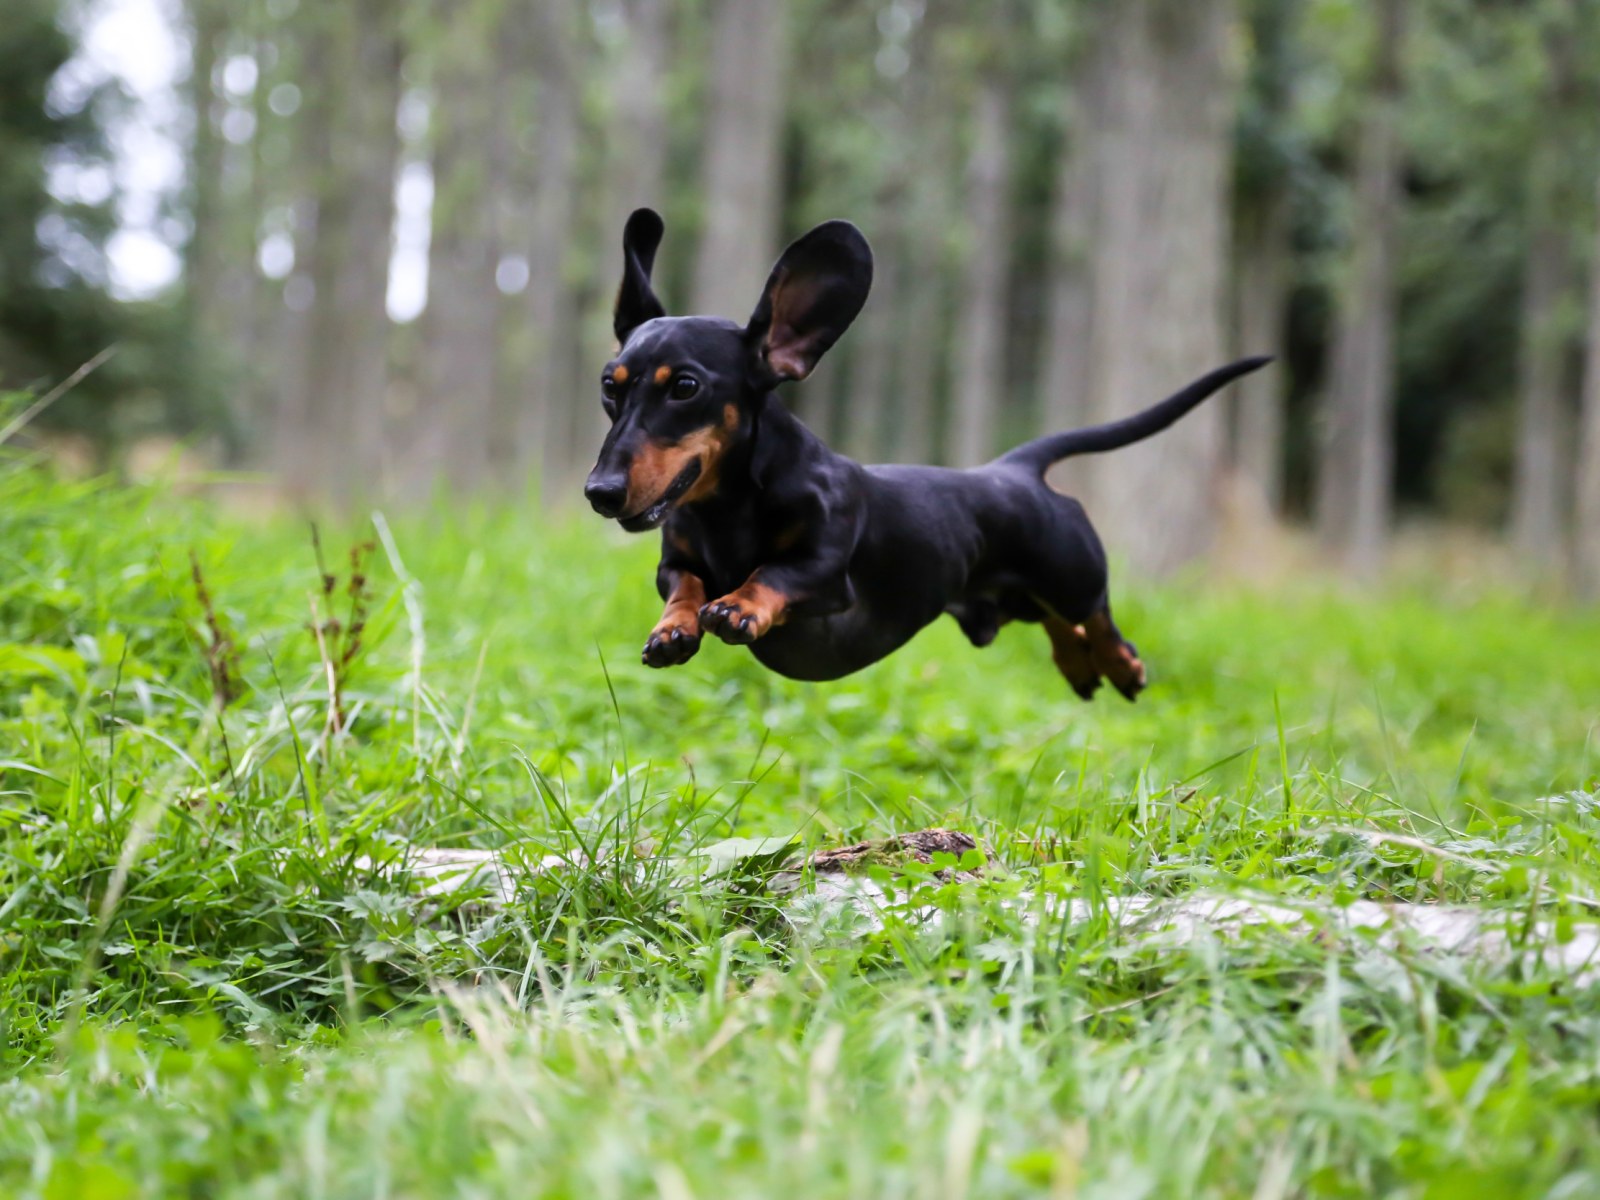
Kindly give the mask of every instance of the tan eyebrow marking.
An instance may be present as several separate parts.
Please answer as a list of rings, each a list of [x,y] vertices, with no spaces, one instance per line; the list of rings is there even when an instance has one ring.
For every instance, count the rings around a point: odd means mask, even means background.
[[[626,366],[619,364],[613,369],[612,378],[619,384],[625,383],[629,376],[629,372]]]
[[[669,365],[663,364],[656,369],[653,379],[656,385],[661,386],[665,385],[672,374],[672,369]]]

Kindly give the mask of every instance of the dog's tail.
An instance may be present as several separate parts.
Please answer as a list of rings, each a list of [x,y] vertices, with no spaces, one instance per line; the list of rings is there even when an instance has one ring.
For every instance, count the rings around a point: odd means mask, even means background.
[[[1272,356],[1258,356],[1242,359],[1213,371],[1166,399],[1136,414],[1099,425],[1048,435],[1021,445],[994,460],[996,465],[1015,465],[1042,473],[1053,463],[1070,456],[1114,450],[1142,440],[1167,428],[1223,386],[1269,363]]]

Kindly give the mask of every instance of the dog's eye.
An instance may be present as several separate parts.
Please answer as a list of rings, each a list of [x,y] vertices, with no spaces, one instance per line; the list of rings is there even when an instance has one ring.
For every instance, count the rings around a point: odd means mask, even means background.
[[[679,375],[673,380],[669,393],[670,398],[676,400],[686,400],[695,396],[700,389],[700,383],[695,377],[688,375]]]
[[[615,400],[620,397],[622,390],[621,384],[612,376],[608,374],[602,377],[601,384],[601,390],[603,397],[609,400]]]

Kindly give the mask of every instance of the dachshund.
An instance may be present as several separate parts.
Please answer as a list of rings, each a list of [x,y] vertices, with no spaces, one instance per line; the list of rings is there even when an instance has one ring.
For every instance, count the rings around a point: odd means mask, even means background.
[[[1220,388],[1271,360],[1255,356],[1221,367],[1139,414],[1095,426],[1040,437],[970,470],[914,465],[864,466],[830,449],[778,400],[777,387],[806,378],[859,314],[870,290],[873,257],[862,233],[845,220],[819,224],[782,252],[746,325],[708,316],[669,317],[652,289],[651,273],[664,226],[656,212],[640,208],[625,223],[623,275],[613,314],[618,350],[601,375],[602,404],[612,424],[583,492],[595,511],[630,532],[663,531],[656,583],[666,608],[642,650],[645,665],[664,668],[689,661],[707,634],[750,648],[761,664],[793,679],[817,681],[843,677],[886,657],[942,614],[951,614],[974,646],[987,646],[1010,620],[1043,624],[1056,666],[1076,694],[1087,701],[1104,678],[1131,701],[1146,683],[1145,666],[1111,619],[1106,554],[1080,503],[1046,486],[1044,472],[1061,458],[1122,448],[1163,430]]]

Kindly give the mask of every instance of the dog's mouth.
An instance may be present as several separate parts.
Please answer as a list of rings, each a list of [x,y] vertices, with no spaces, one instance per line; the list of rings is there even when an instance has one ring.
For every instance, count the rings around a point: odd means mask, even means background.
[[[637,513],[629,516],[618,518],[619,525],[627,532],[640,532],[656,528],[662,523],[675,504],[694,484],[702,472],[702,466],[699,458],[695,458],[683,469],[657,500]]]

